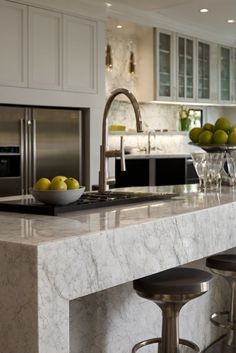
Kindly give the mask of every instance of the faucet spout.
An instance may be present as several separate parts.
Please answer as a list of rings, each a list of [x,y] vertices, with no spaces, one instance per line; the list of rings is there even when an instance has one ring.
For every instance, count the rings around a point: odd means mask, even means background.
[[[112,103],[116,97],[120,94],[124,94],[129,100],[133,108],[135,114],[136,124],[136,128],[137,132],[142,132],[142,121],[138,102],[137,101],[133,94],[124,88],[118,88],[112,92],[106,103],[104,110],[103,116],[102,129],[102,144],[100,147],[100,160],[99,183],[99,191],[102,192],[108,190],[107,179],[108,178],[107,174],[107,170],[108,158],[120,156],[124,161],[124,149],[113,151],[107,150],[107,142],[108,126],[107,121],[109,111]]]

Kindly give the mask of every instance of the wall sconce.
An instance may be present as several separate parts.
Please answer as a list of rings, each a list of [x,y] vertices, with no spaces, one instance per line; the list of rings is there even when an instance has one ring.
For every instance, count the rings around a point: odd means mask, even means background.
[[[106,48],[106,52],[105,61],[106,67],[108,71],[111,71],[113,67],[113,63],[111,51],[111,45],[109,44],[107,44]]]
[[[135,74],[135,66],[136,66],[134,53],[132,50],[130,53],[129,68],[129,73],[131,74]]]

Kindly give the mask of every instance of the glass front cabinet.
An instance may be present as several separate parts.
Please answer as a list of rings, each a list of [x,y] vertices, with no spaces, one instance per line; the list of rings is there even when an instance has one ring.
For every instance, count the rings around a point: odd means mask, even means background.
[[[198,44],[198,100],[209,100],[210,98],[210,44],[199,41]]]
[[[233,74],[232,69],[232,49],[227,47],[219,46],[219,51],[218,55],[219,59],[219,98],[220,102],[225,103],[230,103],[233,101],[232,90],[232,78]]]
[[[175,70],[174,65],[174,51],[175,53],[174,44],[174,38],[172,33],[170,32],[155,30],[156,52],[156,79],[157,77],[156,84],[156,96],[158,100],[167,100],[171,101],[175,99],[175,82],[174,74]]]
[[[195,97],[195,48],[193,39],[187,38],[181,36],[177,36],[177,96],[178,100],[183,101],[193,101]]]
[[[199,102],[200,103],[236,103],[236,47],[235,49],[179,34],[161,30],[155,29],[155,44],[156,48],[155,52],[156,86],[156,92],[155,99],[159,101]]]

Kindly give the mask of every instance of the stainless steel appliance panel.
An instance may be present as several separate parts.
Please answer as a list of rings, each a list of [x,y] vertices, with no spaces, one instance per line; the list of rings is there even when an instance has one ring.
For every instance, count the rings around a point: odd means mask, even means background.
[[[5,105],[1,105],[0,108],[0,144],[3,148],[12,146],[14,148],[19,148],[19,153],[18,157],[12,153],[1,153],[1,171],[2,171],[0,179],[0,197],[2,196],[17,195],[23,193],[23,185],[22,170],[15,170],[19,168],[18,164],[22,165],[21,161],[23,157],[22,152],[23,152],[20,146],[22,142],[21,137],[22,137],[21,130],[21,121],[25,119],[25,108]],[[5,169],[7,164],[7,170]]]
[[[10,106],[0,106],[0,146],[19,146],[21,142],[20,139],[20,120],[25,118],[25,108]]]
[[[81,114],[79,110],[40,108],[32,109],[31,120],[31,132],[29,138],[31,146],[28,151],[31,151],[31,162],[29,166],[32,175],[32,185],[36,179],[43,177],[51,178],[56,175],[64,175],[70,177],[81,178]]]

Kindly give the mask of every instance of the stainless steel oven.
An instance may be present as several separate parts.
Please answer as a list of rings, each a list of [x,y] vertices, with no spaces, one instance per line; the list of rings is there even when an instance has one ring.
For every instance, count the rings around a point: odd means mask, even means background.
[[[20,146],[0,146],[0,196],[4,196],[11,195],[13,191],[15,195],[21,193],[21,161]]]

